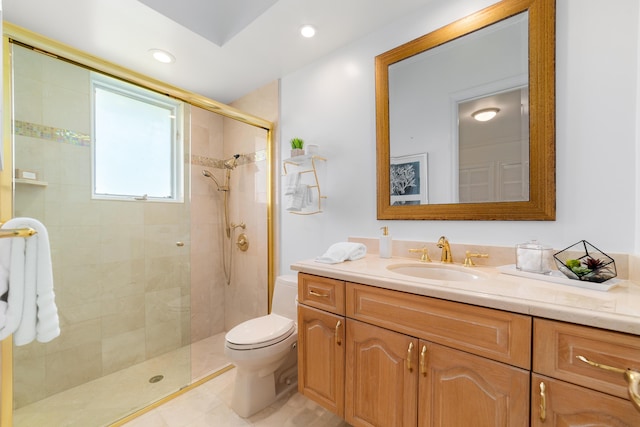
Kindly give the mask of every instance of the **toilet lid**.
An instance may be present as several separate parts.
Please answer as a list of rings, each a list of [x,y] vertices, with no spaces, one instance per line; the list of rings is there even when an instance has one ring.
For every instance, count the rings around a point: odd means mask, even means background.
[[[261,344],[262,347],[267,346],[280,341],[292,334],[295,329],[295,324],[293,320],[284,317],[276,314],[268,315],[248,320],[231,329],[225,336],[227,342],[236,346],[250,346],[254,349],[256,344]]]

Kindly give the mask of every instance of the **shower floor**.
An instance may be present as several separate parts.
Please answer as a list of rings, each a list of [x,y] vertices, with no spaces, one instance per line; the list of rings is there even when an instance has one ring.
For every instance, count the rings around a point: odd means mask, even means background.
[[[18,409],[14,413],[14,427],[42,426],[89,427],[108,426],[120,418],[144,407],[151,403],[184,387],[187,383],[196,381],[228,365],[228,361],[224,354],[224,332],[185,347],[123,370],[108,375]],[[164,375],[163,380],[150,384],[149,379],[157,375]],[[187,378],[191,371],[191,379]]]

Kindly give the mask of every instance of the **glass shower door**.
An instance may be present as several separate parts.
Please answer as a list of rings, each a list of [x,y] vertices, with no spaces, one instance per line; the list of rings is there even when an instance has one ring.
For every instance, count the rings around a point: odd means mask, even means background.
[[[15,168],[29,173],[15,180],[13,215],[37,218],[48,228],[51,247],[56,297],[62,330],[60,337],[46,344],[36,342],[14,348],[14,426],[53,425],[103,426],[110,423],[189,384],[191,380],[190,356],[190,202],[188,197],[181,203],[150,202],[143,200],[92,200],[91,119],[89,70],[13,44],[14,152]],[[185,161],[184,184],[189,189],[189,169]],[[125,170],[132,180],[136,171]]]

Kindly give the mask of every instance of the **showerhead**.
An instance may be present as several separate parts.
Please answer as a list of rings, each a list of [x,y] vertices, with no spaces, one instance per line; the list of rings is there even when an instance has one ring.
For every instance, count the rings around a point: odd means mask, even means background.
[[[237,165],[237,160],[240,156],[240,154],[235,154],[230,158],[225,161],[224,162],[224,166],[228,169],[233,170]]]

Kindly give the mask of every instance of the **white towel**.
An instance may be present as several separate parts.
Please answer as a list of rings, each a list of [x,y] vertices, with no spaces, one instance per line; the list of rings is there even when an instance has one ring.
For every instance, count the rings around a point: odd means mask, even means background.
[[[308,199],[309,187],[304,184],[299,184],[296,188],[294,194],[289,197],[287,211],[300,211],[308,205]]]
[[[317,257],[314,261],[318,262],[332,264],[343,262],[347,260],[356,260],[362,258],[366,255],[367,250],[365,245],[360,243],[346,242],[332,244],[325,253],[321,257]]]
[[[0,340],[13,333],[15,345],[25,345],[36,339],[41,342],[49,342],[60,334],[59,321],[53,285],[53,277],[48,233],[44,225],[35,219],[27,218],[14,218],[1,227],[14,229],[29,227],[36,230],[37,234],[27,238],[8,238],[0,239],[0,292],[8,292],[7,302],[0,305]]]
[[[300,183],[300,173],[290,173],[286,175],[286,186],[284,194],[287,195],[293,195],[295,192]]]

